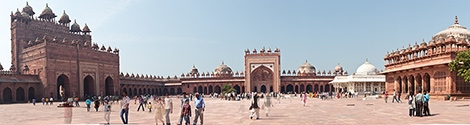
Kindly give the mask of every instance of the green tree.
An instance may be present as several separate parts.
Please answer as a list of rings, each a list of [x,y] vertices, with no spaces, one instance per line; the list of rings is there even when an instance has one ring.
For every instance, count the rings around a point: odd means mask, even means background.
[[[224,95],[226,93],[232,92],[236,92],[236,90],[232,88],[231,87],[230,85],[226,84],[227,85],[223,85],[222,90],[222,94]]]
[[[462,51],[458,52],[457,57],[453,61],[449,63],[450,69],[448,70],[453,71],[457,71],[457,75],[463,77],[466,82],[470,82],[470,51],[466,50],[467,51]]]

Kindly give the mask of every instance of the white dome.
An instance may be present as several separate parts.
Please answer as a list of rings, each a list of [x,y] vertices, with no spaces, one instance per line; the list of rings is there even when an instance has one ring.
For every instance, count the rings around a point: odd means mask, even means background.
[[[457,17],[456,18],[454,25],[451,26],[446,29],[441,31],[434,35],[432,39],[436,41],[440,38],[439,37],[447,38],[449,36],[454,36],[454,38],[463,38],[468,39],[470,36],[470,30],[469,30],[465,27],[460,25],[458,22]]]
[[[376,75],[378,71],[376,67],[371,64],[366,60],[366,62],[357,68],[356,73],[356,75]]]
[[[306,61],[305,63],[298,68],[298,72],[303,73],[315,73],[315,67]]]

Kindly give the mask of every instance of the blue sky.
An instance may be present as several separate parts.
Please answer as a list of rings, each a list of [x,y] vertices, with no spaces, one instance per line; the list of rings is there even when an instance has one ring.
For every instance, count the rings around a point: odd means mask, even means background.
[[[273,49],[277,47],[281,50],[281,69],[290,70],[296,69],[307,60],[319,70],[332,70],[339,63],[350,73],[355,72],[356,68],[362,64],[367,59],[380,70],[385,68],[383,58],[387,51],[395,50],[423,40],[428,41],[433,35],[454,23],[454,16],[458,16],[460,24],[464,26],[470,26],[470,16],[469,1],[375,1],[371,0],[317,1],[295,0],[291,1],[277,0],[182,0],[102,0],[98,1],[92,0],[69,1],[57,0],[35,0],[29,2],[38,16],[47,2],[58,17],[65,10],[72,20],[76,19],[82,28],[86,22],[92,31],[93,42],[103,45],[120,48],[120,54],[121,72],[158,75],[165,76],[169,75],[173,76],[188,72],[194,64],[200,71],[211,72],[223,61],[235,71],[242,71],[244,67],[244,50],[264,47]],[[26,1],[2,1],[0,8],[0,62],[5,68],[9,67],[11,62],[10,47],[10,12],[24,7]]]

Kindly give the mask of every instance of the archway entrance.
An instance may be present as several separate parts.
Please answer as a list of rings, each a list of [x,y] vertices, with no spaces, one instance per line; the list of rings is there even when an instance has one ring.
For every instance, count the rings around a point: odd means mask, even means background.
[[[211,84],[208,89],[209,93],[212,94],[213,92],[213,86]]]
[[[266,86],[264,85],[261,86],[261,91],[262,93],[266,93]]]
[[[236,85],[233,87],[236,91],[238,95],[239,93],[240,95],[240,86]]]
[[[407,77],[404,77],[403,79],[403,83],[405,86],[404,87],[405,93],[409,93],[409,87],[408,89],[409,84],[408,86],[408,81]]]
[[[95,95],[94,88],[95,88],[94,85],[95,87],[94,79],[90,76],[89,75],[85,77],[84,82],[84,92],[85,96],[91,96],[89,95],[93,96]]]
[[[105,90],[106,95],[113,95],[114,93],[114,89],[113,80],[112,78],[108,76],[105,81],[105,88],[106,92]]]
[[[416,90],[423,90],[422,79],[421,75],[419,73],[416,77]]]
[[[30,87],[28,90],[28,94],[29,100],[35,99],[35,91],[33,87]]]
[[[25,92],[23,88],[22,87],[18,87],[20,88],[17,88],[16,93],[16,101],[25,101]]]
[[[325,84],[325,90],[324,88],[325,92],[330,92],[330,87],[329,89],[330,85],[329,84]]]
[[[220,86],[216,85],[218,86],[215,86],[215,93],[221,93],[221,89]]]
[[[314,87],[314,92],[318,92],[319,91],[319,87],[318,84],[315,84]]]
[[[176,93],[175,94],[175,89],[174,88],[170,88],[170,93],[171,95],[175,95]]]
[[[12,100],[12,90],[11,89],[7,87],[7,89],[6,87],[3,91],[3,101],[6,102],[11,102]]]
[[[180,87],[178,88],[177,89],[177,94],[182,94],[182,88]]]
[[[308,92],[312,92],[312,85],[308,84],[310,85],[307,85],[306,90]]]
[[[57,88],[56,90],[57,96],[56,98],[60,100],[62,99],[60,95],[60,88],[62,85],[63,92],[64,90],[64,95],[63,95],[65,98],[71,96],[72,96],[70,91],[71,91],[70,87],[69,78],[65,75],[64,74],[60,75],[57,79]]]
[[[403,92],[402,89],[402,82],[401,77],[398,77],[396,81],[397,81],[398,85],[397,84],[397,89],[398,93],[402,93]]]
[[[287,84],[286,91],[288,93],[293,93],[294,89],[293,90],[293,85],[289,84],[288,86]]]
[[[281,93],[285,93],[286,91],[285,90],[285,86],[281,86]]]
[[[203,94],[203,87],[201,86],[198,87],[198,92],[199,94]]]
[[[426,73],[424,76],[424,79],[423,77],[425,87],[424,87],[427,92],[430,93],[430,87],[431,89],[430,82],[430,75]]]
[[[251,75],[251,91],[252,91],[256,92],[257,90],[255,89],[260,88],[261,92],[266,92],[266,85],[273,86],[274,84],[274,78],[272,70],[263,65],[258,67],[254,70],[253,71]],[[264,91],[263,89],[262,85],[263,87],[264,85]]]
[[[409,78],[409,84],[410,84],[409,88],[410,86],[409,90],[410,92],[414,92],[417,93],[418,92],[415,85],[415,81],[413,80],[415,80],[413,75],[412,74]]]

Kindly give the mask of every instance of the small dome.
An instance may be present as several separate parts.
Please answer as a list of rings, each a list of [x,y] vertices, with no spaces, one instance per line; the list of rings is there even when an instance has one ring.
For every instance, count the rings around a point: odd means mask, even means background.
[[[43,10],[39,17],[39,18],[46,19],[51,19],[56,17],[56,16],[53,12],[51,8],[49,8],[47,3],[46,2],[46,6]]]
[[[338,64],[334,69],[335,74],[336,73],[339,72],[343,72],[343,70],[342,66],[340,66],[339,62]],[[388,53],[387,54],[388,56]]]
[[[316,70],[314,66],[309,63],[308,62],[306,59],[305,63],[300,66],[299,65],[298,72],[305,73],[315,73],[315,69]]]
[[[27,1],[26,4],[22,11],[23,12],[27,13],[29,16],[33,16],[35,13],[32,8],[31,5],[30,7]]]
[[[91,32],[89,28],[85,22],[85,25],[82,31],[82,32],[87,33]]]
[[[1,64],[0,62],[0,71],[4,69],[2,65]]]
[[[455,21],[454,25],[451,26],[444,30],[439,32],[433,36],[433,40],[441,39],[439,38],[441,37],[446,37],[450,35],[454,36],[469,37],[470,37],[470,29],[469,31],[466,27],[459,25],[457,16],[455,16]]]
[[[198,70],[195,66],[194,64],[193,67],[191,69],[190,74],[197,74],[198,72]]]
[[[81,30],[79,24],[77,24],[76,20],[74,20],[74,24],[72,24],[70,31],[73,32],[80,32]]]
[[[415,44],[413,46],[412,50],[418,50],[419,46],[416,41]]]
[[[356,75],[376,75],[378,71],[376,67],[371,64],[366,60],[366,62],[357,68],[356,73]]]
[[[226,65],[225,65],[223,61],[222,64],[220,66],[216,67],[214,71],[216,75],[217,74],[223,74],[228,72],[232,72],[232,69]]]
[[[60,18],[59,22],[63,24],[66,24],[71,22],[71,20],[70,20],[68,15],[66,14],[65,10],[64,10],[63,14]]]

